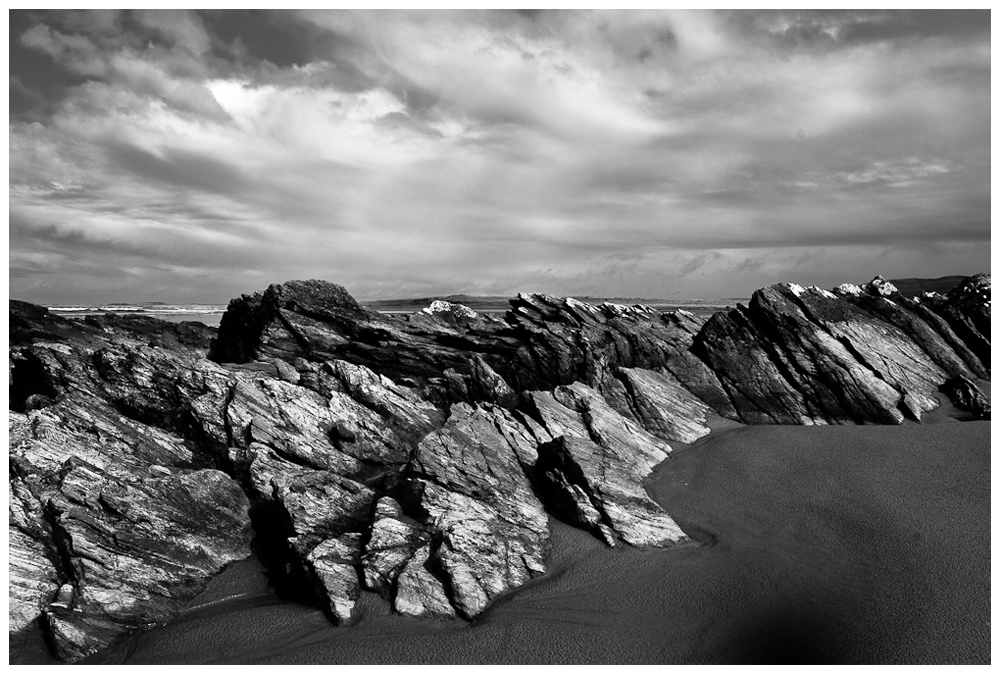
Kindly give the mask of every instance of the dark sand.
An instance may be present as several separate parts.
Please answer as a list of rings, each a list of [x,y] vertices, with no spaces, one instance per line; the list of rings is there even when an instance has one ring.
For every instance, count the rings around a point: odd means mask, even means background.
[[[392,615],[384,601],[366,593],[359,625],[333,628],[318,609],[279,600],[268,589],[260,568],[250,560],[230,568],[190,610],[169,625],[148,631],[94,658],[91,662],[176,663],[990,663],[990,423],[960,423],[939,413],[936,424],[895,427],[744,427],[720,429],[694,446],[678,449],[648,482],[649,491],[699,543],[665,552],[607,548],[585,532],[553,522],[555,543],[550,573],[496,603],[473,624],[418,620]]]

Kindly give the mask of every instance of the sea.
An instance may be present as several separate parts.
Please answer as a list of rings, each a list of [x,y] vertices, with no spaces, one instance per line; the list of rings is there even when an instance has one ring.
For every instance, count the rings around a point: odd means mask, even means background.
[[[47,308],[54,314],[65,317],[77,317],[106,314],[144,315],[176,323],[191,321],[199,322],[210,327],[218,327],[227,308],[226,304],[170,304],[159,302],[148,302],[135,304],[113,303],[94,305],[52,305]],[[678,298],[674,299],[612,298],[597,298],[587,297],[584,301],[593,304],[608,302],[626,305],[643,304],[662,311],[684,310],[705,318],[721,310],[747,302],[749,298]],[[418,311],[412,300],[381,300],[373,303],[371,308],[383,314],[403,314]],[[472,302],[476,311],[488,314],[502,314],[509,308],[505,301]]]
[[[57,315],[71,318],[107,314],[136,315],[148,316],[176,323],[191,321],[200,322],[211,327],[218,327],[228,305],[206,304],[168,304],[157,302],[134,304],[111,303],[100,305],[55,305],[47,307],[49,311]]]

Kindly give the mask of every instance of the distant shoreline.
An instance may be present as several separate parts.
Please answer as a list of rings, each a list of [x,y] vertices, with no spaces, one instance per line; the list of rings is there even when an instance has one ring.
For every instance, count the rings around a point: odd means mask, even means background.
[[[74,305],[47,305],[48,310],[61,317],[72,318],[113,314],[142,316],[155,318],[174,323],[193,321],[212,327],[218,327],[228,305],[174,305],[161,303],[121,304],[110,303],[90,306]],[[749,298],[683,298],[675,300],[635,298],[598,298],[582,297],[576,298],[592,304],[612,303],[630,306],[640,304],[661,311],[671,311],[684,310],[705,318],[721,310],[749,301]],[[360,303],[368,309],[386,315],[404,315],[414,313],[431,304],[436,298],[381,300]],[[461,302],[453,295],[452,303],[463,304],[482,314],[502,314],[509,310],[508,298],[479,297],[463,297],[467,302]]]

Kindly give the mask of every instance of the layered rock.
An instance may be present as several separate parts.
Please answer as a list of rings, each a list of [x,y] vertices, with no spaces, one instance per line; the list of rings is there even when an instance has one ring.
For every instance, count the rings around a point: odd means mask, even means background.
[[[68,461],[57,492],[49,497],[46,508],[60,551],[66,581],[55,600],[45,609],[44,619],[56,645],[58,655],[70,660],[85,656],[113,642],[128,630],[168,620],[205,587],[208,580],[228,564],[248,556],[251,536],[246,496],[228,476],[216,470],[185,471],[154,466],[129,478],[117,477],[76,459]]]
[[[493,599],[545,571],[545,558],[549,543],[548,519],[542,503],[534,493],[526,470],[536,458],[536,439],[509,411],[487,404],[475,408],[460,404],[453,406],[447,424],[421,441],[412,464],[412,474],[406,486],[422,524],[427,527],[433,543],[428,551],[429,562],[437,568],[456,613],[469,619],[479,614]],[[407,593],[406,610],[411,613],[441,613],[434,594],[424,609],[413,607],[415,591]],[[416,584],[428,579],[414,578]]]
[[[581,381],[598,388],[622,413],[630,414],[621,382],[612,375],[616,367],[662,368],[674,374],[689,390],[729,416],[736,416],[712,371],[686,351],[701,325],[699,318],[685,311],[660,313],[648,307],[608,304],[593,306],[570,298],[562,299],[540,294],[518,295],[502,322],[464,307],[441,302],[409,316],[387,316],[364,310],[342,287],[322,281],[296,281],[270,286],[266,291],[232,300],[209,354],[215,361],[239,363],[276,358],[292,362],[296,357],[312,361],[341,360],[363,365],[397,382],[412,381],[427,390],[438,403],[486,401],[512,407],[514,393]]]
[[[546,571],[549,511],[612,544],[671,547],[688,540],[672,518],[647,496],[641,483],[671,453],[671,443],[694,443],[707,434],[713,415],[750,423],[900,423],[932,409],[939,389],[976,418],[989,418],[989,400],[974,383],[989,376],[990,278],[980,274],[946,294],[907,298],[882,279],[829,291],[784,284],[758,290],[749,303],[703,321],[688,313],[521,294],[502,321],[447,302],[404,316],[367,312],[342,287],[319,281],[292,281],[232,301],[218,333],[197,324],[173,325],[141,317],[57,318],[40,307],[10,302],[10,613],[12,634],[42,620],[61,658],[76,660],[136,627],[168,619],[222,567],[254,550],[279,581],[304,591],[338,623],[350,623],[361,591],[377,592],[403,615],[473,619],[504,594]]]
[[[704,325],[690,351],[705,361],[719,377],[741,420],[747,423],[901,423],[905,418],[916,419],[937,405],[931,394],[950,376],[981,372],[986,368],[967,341],[965,349],[956,349],[957,333],[945,330],[913,301],[901,299],[893,288],[877,279],[865,287],[841,286],[836,294],[820,289],[783,284],[756,291],[749,305],[715,315]],[[938,316],[961,311],[958,303],[940,299],[931,310]]]
[[[28,429],[12,453],[10,553],[11,557],[11,631],[18,631],[40,618],[51,635],[58,657],[75,660],[106,646],[133,629],[169,619],[228,564],[250,555],[249,501],[235,481],[217,470],[180,468],[175,464],[188,462],[181,442],[160,432],[147,434],[126,422],[116,426],[108,423],[115,412],[98,408],[97,424],[79,428],[80,408],[65,426],[55,424],[59,412],[52,407],[27,413],[18,422]],[[158,463],[146,463],[141,454],[159,448],[164,449]],[[95,465],[80,457],[97,458],[102,466]],[[130,446],[141,450],[129,455]]]
[[[424,385],[435,383],[444,385],[443,371],[450,369],[463,374],[469,371],[470,355],[482,351],[503,349],[496,333],[502,324],[458,305],[439,306],[401,319],[364,310],[342,287],[325,281],[311,280],[272,285],[265,291],[232,300],[220,326],[218,336],[212,343],[210,357],[215,361],[241,363],[261,359],[278,358],[288,361],[300,358],[316,362],[342,360],[365,366],[398,382],[409,377]]]
[[[349,623],[362,585],[359,570],[367,551],[361,543],[368,536],[379,494],[396,486],[420,439],[443,421],[443,414],[411,392],[361,366],[332,360],[317,368],[303,362],[301,382],[312,388],[269,377],[256,371],[235,371],[226,390],[203,395],[192,404],[203,431],[216,443],[227,446],[231,466],[258,507],[266,527],[272,563],[292,566],[292,580],[303,578],[336,623]]]
[[[625,386],[633,415],[647,430],[665,440],[683,443],[692,443],[710,432],[708,417],[717,412],[683,386],[677,378],[667,370],[653,371],[640,368],[619,368],[616,374]]]
[[[991,366],[990,332],[991,320],[991,275],[983,273],[967,278],[943,297],[936,295],[925,296],[924,301],[934,311],[943,317],[961,340],[967,345],[988,371]]]
[[[679,527],[661,507],[650,499],[642,487],[642,480],[670,454],[671,447],[638,424],[619,415],[596,390],[579,383],[558,388],[551,392],[535,392],[531,394],[531,411],[553,440],[539,444],[535,472],[552,507],[571,522],[592,531],[612,546],[620,540],[632,545],[664,547],[682,542],[687,539]]]
[[[613,375],[618,368],[662,369],[673,374],[694,394],[728,415],[734,414],[716,377],[701,361],[691,356],[687,351],[702,325],[701,319],[686,311],[660,312],[642,305],[628,306],[607,303],[595,306],[570,298],[562,299],[540,294],[522,294],[512,301],[506,318],[519,345],[511,358],[494,366],[516,390],[547,389],[579,381],[598,389],[619,412],[630,416],[624,385]]]

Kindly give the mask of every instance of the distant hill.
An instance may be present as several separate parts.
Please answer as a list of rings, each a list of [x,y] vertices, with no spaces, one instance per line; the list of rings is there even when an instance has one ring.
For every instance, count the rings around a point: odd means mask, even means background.
[[[918,296],[924,292],[934,292],[945,293],[956,287],[967,276],[948,276],[935,279],[914,278],[896,279],[890,279],[890,281],[899,291],[905,297]]]

